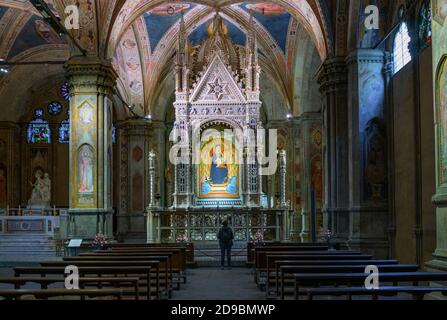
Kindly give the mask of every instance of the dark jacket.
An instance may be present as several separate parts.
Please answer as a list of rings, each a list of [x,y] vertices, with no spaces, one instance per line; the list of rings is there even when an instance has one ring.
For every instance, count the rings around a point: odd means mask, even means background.
[[[228,245],[232,246],[233,244],[234,235],[232,229],[229,227],[222,227],[219,231],[217,237],[219,240],[220,245]],[[226,243],[222,241],[223,230],[226,229],[229,231],[230,237],[230,242]]]

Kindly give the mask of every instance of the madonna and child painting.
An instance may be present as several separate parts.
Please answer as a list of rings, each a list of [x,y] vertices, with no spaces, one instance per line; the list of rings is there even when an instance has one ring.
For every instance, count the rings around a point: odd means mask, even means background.
[[[201,158],[198,169],[199,180],[199,196],[203,198],[231,198],[238,197],[239,189],[238,175],[239,168],[235,161],[236,155],[235,145],[225,140],[213,139],[202,144],[201,149]]]

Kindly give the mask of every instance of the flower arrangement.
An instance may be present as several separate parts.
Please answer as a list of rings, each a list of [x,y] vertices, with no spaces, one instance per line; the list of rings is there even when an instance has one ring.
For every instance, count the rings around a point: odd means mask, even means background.
[[[188,239],[186,235],[184,234],[179,234],[176,238],[176,243],[184,243],[188,242]]]
[[[252,240],[255,245],[260,244],[262,244],[264,242],[264,238],[263,234],[259,229],[254,236],[253,235]]]
[[[98,246],[102,248],[109,243],[109,242],[107,238],[104,234],[100,233],[98,233],[95,237],[93,241],[92,246],[94,246],[98,247]]]

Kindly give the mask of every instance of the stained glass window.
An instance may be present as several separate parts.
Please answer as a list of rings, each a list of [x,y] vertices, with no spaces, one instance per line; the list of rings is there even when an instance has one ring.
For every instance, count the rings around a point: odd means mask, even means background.
[[[53,102],[51,102],[48,106],[48,111],[50,115],[55,116],[59,115],[60,114],[62,110],[62,106],[59,102],[55,101]]]
[[[28,138],[28,142],[34,144],[47,144],[51,143],[51,130],[50,130],[48,122],[40,118],[39,118],[29,123],[27,130]]]
[[[70,140],[69,141],[70,129],[70,123],[68,119],[63,121],[62,121],[59,127],[59,142],[62,144],[68,144]]]
[[[394,73],[396,73],[400,70],[407,64],[411,61],[412,57],[411,58],[410,45],[411,39],[407,25],[404,21],[400,26],[395,37],[394,42],[394,48],[393,52],[394,56]]]
[[[66,82],[62,84],[61,89],[61,94],[65,101],[69,101],[70,99],[70,95],[69,86],[67,82]]]
[[[419,30],[419,38],[421,49],[422,49],[431,44],[432,38],[432,26],[431,28],[432,13],[430,3],[429,1],[424,1],[421,6],[419,14],[419,24],[418,28]]]

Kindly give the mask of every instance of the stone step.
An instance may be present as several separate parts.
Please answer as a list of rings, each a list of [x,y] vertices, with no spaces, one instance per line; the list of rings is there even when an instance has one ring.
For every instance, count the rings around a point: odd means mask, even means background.
[[[49,238],[46,234],[38,233],[9,233],[9,234],[0,234],[0,262],[15,262],[13,261],[35,262],[47,260],[53,260],[56,256],[56,247],[55,240]]]

